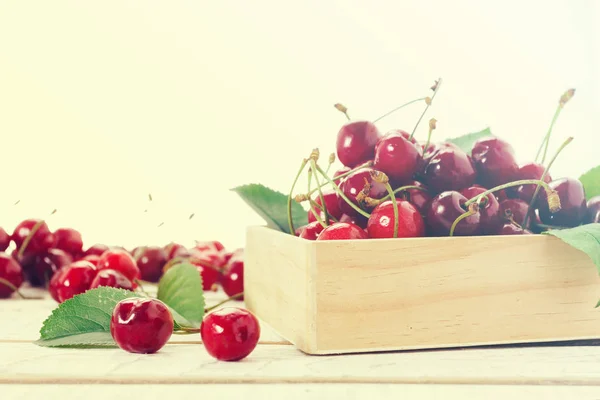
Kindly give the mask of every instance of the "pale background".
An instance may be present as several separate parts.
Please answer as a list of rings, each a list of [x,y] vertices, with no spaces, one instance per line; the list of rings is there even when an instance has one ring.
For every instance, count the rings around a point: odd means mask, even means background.
[[[599,163],[600,83],[600,1],[307,1],[1,1],[0,6],[0,128],[3,191],[0,197],[0,224],[10,231],[24,217],[46,217],[55,207],[59,212],[47,220],[51,227],[72,226],[82,231],[87,246],[97,242],[122,245],[163,244],[173,240],[190,244],[195,239],[220,239],[229,247],[243,246],[245,226],[262,222],[229,188],[256,181],[286,192],[302,159],[316,146],[326,155],[335,150],[335,136],[345,118],[332,107],[337,101],[348,105],[351,117],[371,119],[406,101],[427,95],[434,80],[441,75],[445,83],[417,134],[424,139],[428,117],[438,118],[437,140],[489,127],[516,147],[520,161],[532,159],[552,117],[560,94],[572,86],[578,90],[556,125],[551,151],[570,134],[576,137],[553,169],[553,176],[578,175]],[[380,123],[380,129],[401,128],[410,131],[423,107],[415,105]],[[154,203],[148,204],[147,193],[153,194]]]

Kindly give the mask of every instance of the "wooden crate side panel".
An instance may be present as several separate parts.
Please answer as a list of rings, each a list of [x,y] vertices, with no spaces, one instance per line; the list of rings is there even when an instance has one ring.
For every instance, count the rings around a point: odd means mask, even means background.
[[[311,249],[310,242],[263,227],[249,227],[247,233],[245,255],[244,282],[244,299],[247,308],[268,324],[280,335],[304,351],[310,351],[314,348],[315,340],[314,330],[315,320],[314,304],[316,298],[314,294],[314,281],[311,275],[314,264],[314,253]]]
[[[414,349],[575,339],[600,338],[600,309],[593,308],[600,296],[600,280],[596,268],[588,257],[553,236],[503,236],[464,238],[438,238],[341,242],[319,242],[317,248],[317,354],[363,351]]]

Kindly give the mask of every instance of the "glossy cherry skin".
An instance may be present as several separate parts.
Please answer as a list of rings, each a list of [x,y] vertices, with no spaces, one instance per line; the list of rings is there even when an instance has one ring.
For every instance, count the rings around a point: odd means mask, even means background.
[[[23,283],[24,279],[21,265],[12,257],[4,252],[0,252],[0,277],[10,283],[15,287],[19,289]],[[13,294],[13,289],[0,282],[0,298],[8,298]]]
[[[54,248],[60,249],[74,256],[78,255],[82,252],[83,244],[82,237],[80,233],[76,230],[71,228],[59,228],[54,232],[55,240]]]
[[[385,173],[394,185],[399,185],[411,181],[414,174],[416,173],[421,161],[421,155],[416,145],[399,133],[393,132],[387,134],[379,140],[375,148],[374,169]]]
[[[55,238],[44,221],[43,221],[29,242],[26,248],[25,253],[35,254],[44,252],[53,246],[55,241]],[[37,219],[28,219],[21,222],[15,229],[11,237],[19,250],[35,225],[41,220]]]
[[[140,271],[134,258],[127,251],[118,249],[112,249],[104,252],[100,257],[98,261],[97,268],[99,270],[109,269],[118,271],[125,275],[129,280],[133,281],[140,279],[141,275]]]
[[[516,174],[513,179],[518,180],[533,179],[540,180],[546,168],[541,164],[530,162],[520,166]],[[509,193],[510,197],[518,198],[530,204],[536,189],[537,185],[533,184],[529,184],[506,189]],[[552,179],[549,173],[544,178],[545,183],[550,183]],[[541,186],[538,194],[544,190]]]
[[[52,298],[59,303],[61,303],[79,294],[86,292],[90,287],[98,271],[90,262],[80,260],[62,268],[55,273],[49,283],[49,292]]]
[[[518,226],[512,223],[505,223],[502,227],[498,233],[498,235],[519,235],[532,234],[532,232],[528,230]]]
[[[585,223],[600,223],[600,195],[591,198],[587,203],[587,213]]]
[[[237,361],[247,357],[255,348],[258,342],[260,335],[260,325],[257,319],[252,313],[247,310],[234,307],[226,307],[207,314],[204,318],[200,329],[202,342],[208,353],[213,357],[221,361]]]
[[[103,244],[94,244],[94,245],[85,250],[82,256],[95,255],[101,256],[105,251],[109,250],[109,247]]]
[[[237,256],[239,257],[232,258],[224,269],[220,282],[223,289],[226,294],[230,297],[244,292],[244,265],[243,256]],[[236,300],[243,300],[243,296]]]
[[[522,225],[528,212],[529,204],[520,199],[506,199],[500,203],[500,214],[507,223],[508,215],[512,215],[512,218],[517,224]]]
[[[87,261],[91,263],[96,267],[98,266],[98,263],[100,259],[100,257],[99,255],[91,254],[80,258],[80,260]]]
[[[199,262],[204,265],[207,265],[220,270],[226,265],[225,257],[226,253],[222,251],[216,252],[218,251],[208,250],[200,251],[196,249],[191,249],[190,254],[189,260],[195,260]]]
[[[299,236],[301,238],[309,240],[316,240],[318,236],[322,231],[325,228],[317,221],[308,224]]]
[[[167,255],[162,247],[154,246],[145,246],[137,248],[133,256],[139,269],[141,278],[142,280],[150,282],[158,282],[162,276],[163,268],[167,262]]]
[[[428,191],[427,187],[418,181],[407,182],[406,186],[414,186],[419,187],[425,190],[413,189],[408,189],[397,193],[397,198],[409,201],[423,216],[426,214],[428,206],[432,199],[432,198]]]
[[[330,225],[323,230],[319,235],[316,240],[320,241],[325,240],[349,240],[368,239],[368,235],[364,229],[356,225],[349,223],[339,222]]]
[[[111,318],[110,327],[110,331],[113,338],[117,345],[122,349],[131,353],[150,354],[158,352],[168,341],[172,334],[174,326],[173,318],[167,306],[157,299],[145,298],[131,298],[120,301],[115,307]]]
[[[375,146],[382,135],[374,124],[368,121],[351,121],[342,126],[337,135],[336,145],[337,157],[342,164],[347,167],[353,168],[369,160],[373,159],[375,151]]]
[[[11,238],[9,234],[1,227],[0,228],[0,251],[4,251],[9,247],[11,242]]]
[[[429,236],[449,236],[451,227],[457,218],[466,212],[464,205],[468,199],[457,191],[445,191],[434,197],[430,205],[426,219]],[[480,234],[480,214],[476,213],[461,220],[457,225],[454,231],[454,236],[471,236]]]
[[[473,161],[477,171],[477,182],[483,186],[491,188],[509,182],[514,181],[519,169],[514,156],[514,152],[511,145],[507,142],[497,137],[489,137],[478,140],[474,145],[471,154]]]
[[[27,280],[33,287],[45,287],[49,282],[57,271],[73,262],[73,257],[68,253],[59,249],[50,249],[43,253],[32,256],[25,256],[22,262],[23,270]]]
[[[340,185],[340,189],[349,200],[356,205],[358,205],[357,196],[365,187],[365,179],[372,184],[369,193],[369,197],[376,199],[380,199],[384,197],[388,194],[385,185],[373,181],[370,174],[373,169],[371,168],[364,168],[347,176]],[[358,214],[341,196],[338,199],[339,208],[342,213],[350,216]]]
[[[325,207],[330,217],[338,219],[341,217],[342,213],[339,206],[339,201],[338,196],[336,192],[332,190],[329,190],[323,193],[323,197],[325,202]],[[314,214],[310,208],[308,214],[308,223],[317,221]],[[324,212],[315,207],[321,220],[325,221],[325,216]],[[314,200],[317,204],[321,205],[321,197],[317,194]]]
[[[100,287],[110,287],[123,289],[128,290],[134,290],[134,284],[126,277],[121,273],[117,271],[108,269],[105,269],[98,272],[94,279],[91,283],[89,289],[92,289]]]
[[[460,150],[456,149],[447,148],[439,151],[431,158],[424,171],[423,181],[433,193],[439,193],[445,191],[460,190],[475,184],[476,174],[473,164],[467,154]]]
[[[340,217],[339,222],[348,223],[356,225],[364,229],[366,229],[368,222],[368,218],[360,214],[352,215],[352,216],[345,214],[344,214]]]
[[[348,167],[344,167],[339,170],[338,170],[334,173],[333,178],[334,179],[341,175],[348,173],[348,172],[352,169]],[[335,181],[338,185],[339,187],[339,183],[342,178],[340,178],[340,180]]]
[[[492,194],[488,194],[479,209],[480,217],[480,233],[488,235],[496,234],[501,228],[504,223],[504,219],[500,209],[500,205],[496,197]],[[462,190],[459,192],[467,199],[475,198],[485,192],[485,188],[477,186],[472,186]]]
[[[167,260],[169,261],[177,257],[189,257],[190,253],[185,246],[181,245],[182,244],[174,243],[173,242],[166,245],[164,249],[167,255]]]
[[[202,279],[203,289],[205,291],[217,291],[218,287],[218,283],[221,277],[221,271],[218,269],[198,259],[191,258],[190,261],[197,269]]]
[[[560,199],[561,208],[558,212],[552,213],[549,210],[545,190],[541,190],[536,201],[537,206],[542,223],[548,225],[564,227],[574,227],[579,225],[583,222],[587,212],[587,207],[585,191],[583,186],[579,180],[574,178],[562,178],[550,182],[549,185],[552,189],[556,190]]]
[[[417,237],[421,237],[425,235],[425,223],[419,211],[411,203],[397,198],[398,216],[398,238]],[[367,233],[370,238],[393,238],[395,220],[393,203],[390,199],[380,204],[372,211],[367,228]]]

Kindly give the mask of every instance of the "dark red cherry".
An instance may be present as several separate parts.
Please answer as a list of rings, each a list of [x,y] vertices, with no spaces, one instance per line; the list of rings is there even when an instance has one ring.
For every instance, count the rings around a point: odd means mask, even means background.
[[[455,220],[467,211],[464,205],[468,199],[460,193],[456,191],[447,191],[441,193],[432,199],[428,211],[426,219],[429,236],[448,236]],[[480,234],[480,213],[476,213],[461,220],[456,226],[454,232],[453,236],[471,236]]]
[[[416,145],[408,140],[406,137],[399,133],[392,131],[380,139],[375,148],[374,169],[385,173],[395,185],[403,184],[410,181],[417,170],[421,159],[421,155]]]
[[[225,293],[230,297],[244,292],[244,265],[243,256],[239,256],[237,257],[232,257],[224,269],[220,282]],[[236,299],[242,301],[243,300],[243,296]]]
[[[584,223],[600,223],[600,195],[591,198],[587,203],[587,215]]]
[[[98,272],[91,284],[89,289],[94,289],[100,287],[110,287],[128,290],[134,290],[134,284],[129,279],[119,272],[114,270],[106,269]]]
[[[348,167],[353,168],[369,160],[373,159],[375,150],[375,145],[381,137],[381,133],[373,123],[368,121],[351,121],[342,126],[337,135],[336,147],[337,153],[337,157],[343,165]]]
[[[522,225],[524,221],[528,211],[529,207],[527,203],[520,199],[506,199],[500,203],[500,214],[506,222],[507,218],[512,215],[512,218],[517,224]]]
[[[498,235],[517,235],[532,234],[532,232],[528,230],[516,225],[512,223],[505,223],[502,227],[498,233]]]
[[[562,178],[550,182],[549,185],[552,189],[556,190],[560,199],[561,208],[558,212],[552,213],[549,210],[546,194],[544,190],[540,190],[536,203],[542,223],[546,225],[565,227],[574,227],[580,225],[584,220],[587,210],[585,190],[582,184],[578,179],[572,178]]]
[[[407,182],[407,186],[416,186],[424,189],[425,190],[413,189],[408,189],[398,193],[397,197],[408,201],[424,216],[427,212],[427,208],[432,198],[428,191],[427,187],[418,181]]]
[[[96,276],[97,272],[96,268],[89,262],[80,260],[73,263],[62,268],[55,273],[49,283],[49,293],[54,300],[61,303],[79,294],[86,292],[90,287],[92,282]]]
[[[450,142],[442,142],[440,143],[430,143],[425,149],[425,144],[422,145],[423,152],[423,156],[422,158],[424,167],[440,150],[446,149],[457,150],[461,150],[458,146]]]
[[[139,269],[141,278],[142,280],[150,282],[158,282],[162,275],[163,268],[167,262],[167,255],[162,247],[154,246],[145,246],[137,248],[133,256]]]
[[[53,233],[56,239],[56,243],[54,244],[54,248],[60,249],[74,256],[78,255],[82,252],[83,243],[81,234],[77,230],[70,228],[59,228]]]
[[[533,179],[540,180],[546,168],[541,164],[530,162],[520,166],[513,180],[518,180]],[[514,198],[518,198],[530,204],[536,189],[537,185],[533,184],[528,184],[516,187],[508,188],[509,195]],[[552,179],[549,173],[544,178],[545,183],[550,183]],[[539,192],[543,191],[543,188],[540,188]]]
[[[324,228],[318,221],[315,221],[308,224],[299,236],[301,238],[309,240],[316,240],[318,236]]]
[[[127,251],[118,249],[112,249],[104,252],[100,257],[98,261],[97,268],[99,270],[110,269],[115,270],[120,272],[132,281],[134,281],[140,278],[140,271],[134,258]]]
[[[21,265],[12,257],[4,252],[0,252],[0,278],[1,278],[7,281],[13,286],[18,289],[20,288],[24,280]],[[12,288],[0,282],[0,298],[9,298],[12,294],[14,292]]]
[[[387,200],[377,206],[372,212],[368,222],[367,230],[369,238],[393,238],[395,221],[394,214],[394,209],[392,200]],[[397,199],[398,215],[398,238],[415,237],[421,237],[425,235],[425,224],[421,215],[417,209],[409,202],[401,199]]]
[[[515,159],[513,150],[509,143],[497,137],[489,137],[478,140],[474,145],[471,154],[477,173],[477,182],[483,186],[491,188],[509,182],[514,181],[518,171],[518,166]]]
[[[414,136],[410,139],[411,134],[403,130],[399,129],[394,129],[392,130],[387,132],[386,135],[399,135],[403,137],[410,142],[418,146],[419,151],[423,148],[418,143]]]
[[[10,236],[1,226],[0,229],[0,251],[4,251],[10,246],[11,240]]]
[[[46,223],[42,221],[26,248],[25,252],[27,253],[36,254],[44,252],[53,246],[55,242],[55,237],[50,231]],[[33,229],[41,220],[37,219],[28,219],[21,222],[15,229],[11,237],[18,249],[20,249],[23,243]]]
[[[190,256],[190,252],[188,251],[186,247],[180,244],[171,242],[173,243],[171,243],[167,244],[164,249],[167,255],[167,258],[169,261],[177,257],[181,257],[185,258]]]
[[[343,168],[339,170],[334,173],[333,178],[334,179],[341,175],[348,173],[351,169],[352,168],[347,167],[343,167]],[[335,181],[338,185],[339,187],[340,180],[343,178],[339,178],[341,179],[336,181]]]
[[[255,348],[258,342],[260,335],[260,325],[258,320],[252,313],[245,309],[230,307],[226,307],[213,311],[205,316],[200,329],[202,342],[205,348],[210,355],[220,361],[238,361],[248,356]]]
[[[433,193],[439,193],[444,191],[459,190],[470,186],[475,183],[476,173],[472,163],[467,154],[460,150],[456,149],[447,148],[439,151],[433,156],[427,165],[424,172],[423,181]]]
[[[336,192],[332,190],[329,190],[323,193],[323,197],[325,202],[325,207],[330,217],[338,219],[341,217],[342,213],[339,206],[338,196]],[[308,223],[317,221],[313,212],[309,208],[308,215]],[[324,212],[315,207],[315,210],[319,210],[318,211],[319,216],[324,222],[325,218]],[[321,197],[317,194],[314,200],[317,204],[321,205]]]
[[[339,222],[330,225],[323,230],[319,235],[317,239],[318,241],[327,240],[350,240],[367,239],[368,235],[364,229],[356,225],[348,223]]]
[[[98,256],[102,255],[105,251],[109,250],[109,247],[103,244],[94,244],[94,245],[90,247],[86,250],[84,251],[83,256],[94,255],[98,255]]]
[[[57,271],[73,262],[73,257],[68,253],[59,249],[50,249],[45,252],[34,256],[29,257],[25,256],[22,264],[24,273],[27,280],[33,287],[45,287]]]
[[[480,234],[491,235],[496,234],[500,229],[504,223],[504,219],[500,209],[500,205],[494,194],[488,194],[479,206],[480,220]],[[479,196],[487,190],[484,187],[472,186],[462,190],[460,192],[465,198],[470,199]]]
[[[356,198],[359,193],[365,188],[365,180],[371,183],[371,188],[369,192],[369,197],[376,199],[380,199],[384,197],[388,194],[385,185],[371,180],[371,174],[372,168],[364,168],[347,176],[340,185],[340,190],[344,193],[346,197],[356,205],[358,205]],[[342,213],[350,216],[358,214],[341,196],[338,199],[339,208]]]
[[[360,214],[352,215],[352,216],[345,214],[344,214],[340,217],[339,222],[348,223],[350,223],[358,226],[364,229],[366,229],[368,222],[368,218]]]

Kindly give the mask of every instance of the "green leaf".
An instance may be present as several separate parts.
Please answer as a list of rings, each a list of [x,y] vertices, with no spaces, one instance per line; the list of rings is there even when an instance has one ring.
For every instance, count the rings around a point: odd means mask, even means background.
[[[566,243],[588,255],[600,272],[600,223],[590,223],[592,224],[581,225],[573,228],[561,229],[553,229],[542,233],[558,237]]]
[[[267,222],[267,226],[290,234],[287,213],[287,204],[288,196],[259,184],[250,184],[230,189],[235,192],[256,212]],[[298,227],[308,224],[307,213],[301,205],[292,200],[292,214],[294,226]]]
[[[587,200],[600,195],[600,165],[591,169],[582,175],[579,179],[584,186]]]
[[[168,269],[159,282],[157,297],[171,308],[173,317],[177,327],[199,328],[203,319],[205,307],[202,279],[196,267],[189,263],[180,263]]]
[[[40,339],[35,344],[46,347],[114,347],[115,344],[110,333],[110,322],[113,310],[117,303],[127,298],[144,296],[137,293],[121,289],[106,287],[100,287],[76,296],[60,304],[44,322],[40,332]]]
[[[470,154],[473,146],[476,141],[482,138],[486,137],[493,136],[489,127],[481,131],[468,134],[458,137],[446,140],[449,142],[453,143],[466,153]]]

